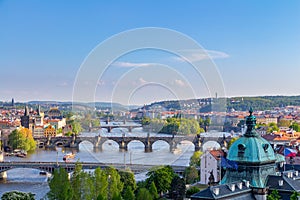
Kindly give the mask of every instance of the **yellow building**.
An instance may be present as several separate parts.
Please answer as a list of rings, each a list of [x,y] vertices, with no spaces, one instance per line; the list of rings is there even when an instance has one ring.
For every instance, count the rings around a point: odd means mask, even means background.
[[[52,126],[50,125],[44,129],[44,136],[46,137],[51,136],[52,137],[56,137],[56,129]]]

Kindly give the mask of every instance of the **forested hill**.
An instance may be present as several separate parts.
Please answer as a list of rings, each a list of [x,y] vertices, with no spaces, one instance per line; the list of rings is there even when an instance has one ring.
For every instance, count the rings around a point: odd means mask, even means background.
[[[271,110],[276,107],[295,106],[300,106],[300,96],[261,96],[259,97],[234,97],[226,99],[226,109],[229,110],[233,109],[239,111],[247,111],[251,106],[255,110]],[[216,104],[222,99],[214,99],[206,98],[204,99],[196,99],[177,101],[165,101],[157,102],[147,105],[143,108],[147,109],[145,110],[161,108],[163,110],[178,110],[182,109],[182,110],[194,108],[194,109],[198,109],[202,112],[210,112],[212,109],[212,107],[216,108]]]
[[[258,110],[270,110],[275,108],[276,107],[296,106],[300,106],[300,96],[265,96],[263,97],[242,97],[232,98],[227,100],[227,108],[230,109],[234,108],[233,109],[241,111],[245,111],[249,109],[249,107],[253,107],[253,109]]]

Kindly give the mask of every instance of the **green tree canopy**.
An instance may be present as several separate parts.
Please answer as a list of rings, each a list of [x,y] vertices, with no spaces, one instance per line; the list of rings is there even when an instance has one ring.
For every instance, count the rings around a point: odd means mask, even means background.
[[[9,191],[11,192],[6,192],[2,195],[1,200],[34,200],[35,198],[34,199],[35,194],[22,192],[18,191]]]
[[[173,170],[170,166],[166,166],[156,169],[152,170],[147,173],[148,178],[146,180],[148,184],[146,185],[150,185],[152,181],[153,182],[154,182],[157,189],[158,193],[167,192],[171,187],[171,183],[173,178],[175,174]]]
[[[123,197],[124,200],[135,200],[135,196],[133,191],[131,187],[129,186],[128,188],[127,186],[124,194]]]
[[[182,200],[184,199],[185,191],[186,193],[186,188],[184,179],[179,177],[178,175],[175,175],[172,180],[171,184],[170,195],[172,199],[177,200]]]
[[[50,200],[72,200],[73,198],[73,191],[70,183],[68,179],[68,174],[64,168],[59,168],[59,169],[54,171],[53,176],[53,177],[49,182],[49,186],[50,190],[47,195]]]
[[[267,197],[267,200],[280,200],[281,198],[277,190],[273,190]]]
[[[29,128],[20,127],[12,132],[9,136],[9,145],[14,149],[21,149],[27,151],[31,151],[35,150],[36,146],[36,143],[33,138],[31,130],[27,129]]]
[[[203,153],[204,152],[198,151],[194,152],[194,153],[190,159],[190,166],[199,167],[200,165],[200,158]]]
[[[186,196],[189,197],[193,195],[194,194],[198,193],[200,190],[198,187],[192,186],[194,187],[189,188],[186,193]]]
[[[95,194],[95,199],[100,198],[107,199],[107,193],[108,183],[108,179],[107,174],[100,168],[96,168],[94,172],[94,176]]]
[[[186,183],[189,184],[195,183],[195,180],[196,182],[199,178],[198,170],[197,170],[195,166],[190,166],[186,168],[184,172],[184,176],[186,180]]]
[[[137,195],[136,200],[153,200],[152,196],[149,191],[145,188],[140,188],[138,191]]]
[[[107,193],[108,199],[110,199],[114,196],[119,196],[121,193],[123,189],[124,184],[121,182],[119,173],[118,172],[115,168],[111,167],[109,167],[104,170],[108,178],[108,188]]]
[[[299,193],[295,191],[293,191],[295,192],[291,195],[290,200],[298,200],[299,196],[300,198],[300,193]]]
[[[134,175],[131,171],[119,171],[120,179],[124,186],[123,191],[122,193],[124,194],[127,189],[128,186],[129,188],[130,186],[131,190],[135,191],[136,189],[136,183]]]
[[[157,189],[154,182],[152,182],[149,187],[149,191],[152,196],[152,197],[154,200],[158,199],[159,196],[158,193]]]

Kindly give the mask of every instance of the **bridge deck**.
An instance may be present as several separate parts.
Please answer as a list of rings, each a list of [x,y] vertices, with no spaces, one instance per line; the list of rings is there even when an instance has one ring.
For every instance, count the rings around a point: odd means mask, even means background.
[[[17,168],[30,168],[43,170],[45,168],[50,168],[54,170],[55,169],[60,167],[65,168],[73,169],[75,166],[76,162],[0,162],[0,172],[6,171],[10,169]],[[102,168],[111,167],[109,166],[114,167],[119,170],[130,168],[134,173],[138,173],[147,171],[154,167],[158,167],[158,165],[153,165],[131,164],[126,164],[126,165],[119,163],[99,163],[85,162],[83,163],[79,163],[81,164],[83,169],[87,170],[88,169],[95,169],[99,167]],[[176,172],[182,172],[184,171],[186,167],[184,166],[180,166],[170,165],[174,170]]]

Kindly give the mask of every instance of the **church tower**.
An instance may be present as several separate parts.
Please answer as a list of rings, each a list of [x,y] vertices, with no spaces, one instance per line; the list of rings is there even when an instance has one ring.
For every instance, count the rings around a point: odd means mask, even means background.
[[[25,106],[24,116],[21,117],[21,125],[26,128],[29,128],[29,117],[30,119],[29,114],[28,108],[29,107]]]

